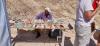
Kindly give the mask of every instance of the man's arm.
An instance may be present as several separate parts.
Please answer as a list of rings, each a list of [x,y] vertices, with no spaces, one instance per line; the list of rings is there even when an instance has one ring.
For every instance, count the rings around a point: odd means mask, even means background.
[[[99,5],[93,13],[92,12],[92,17],[94,17],[96,13],[100,10],[100,6]]]
[[[100,6],[93,12],[92,10],[88,11],[85,11],[84,15],[85,14],[84,18],[88,21],[92,20],[90,19],[93,18],[100,8]]]
[[[100,8],[100,4],[99,4],[95,11],[89,10],[90,11],[85,11],[84,15],[85,13],[85,16],[84,16],[87,21],[88,21],[92,20],[90,19],[93,18]]]

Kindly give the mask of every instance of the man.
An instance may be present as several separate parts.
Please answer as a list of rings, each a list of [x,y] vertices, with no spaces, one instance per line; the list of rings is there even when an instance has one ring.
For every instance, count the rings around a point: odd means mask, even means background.
[[[95,46],[100,46],[100,30],[96,30],[95,34],[94,32],[94,37],[97,41],[97,45]],[[100,4],[100,0],[94,0],[92,6],[93,4],[94,12],[97,8],[98,6],[99,8]]]
[[[89,43],[91,35],[91,26],[90,28],[91,25],[91,21],[92,23],[91,19],[93,18],[93,15],[91,15],[93,9],[92,5],[92,1],[90,0],[78,0],[78,4],[77,8],[76,19],[75,28],[76,34],[74,46],[89,46]]]
[[[49,21],[47,20],[52,20],[52,17],[51,12],[49,8],[45,8],[44,12],[40,13],[36,16],[36,19],[40,20],[38,19],[40,19],[44,21],[45,22]],[[38,38],[40,35],[39,29],[38,31],[37,29],[37,34],[36,38]]]
[[[11,46],[10,35],[8,24],[7,13],[5,1],[6,2],[5,0],[0,0],[0,46]]]

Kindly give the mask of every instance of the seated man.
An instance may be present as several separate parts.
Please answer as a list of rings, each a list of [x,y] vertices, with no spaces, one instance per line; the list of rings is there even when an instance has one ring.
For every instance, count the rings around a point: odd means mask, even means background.
[[[52,16],[50,12],[51,12],[49,8],[45,8],[44,12],[41,13],[36,16],[36,19],[39,20],[40,19],[44,21],[45,22],[49,21],[47,20],[52,20]],[[36,39],[37,38],[40,36],[40,31],[39,30],[36,31],[37,33]]]

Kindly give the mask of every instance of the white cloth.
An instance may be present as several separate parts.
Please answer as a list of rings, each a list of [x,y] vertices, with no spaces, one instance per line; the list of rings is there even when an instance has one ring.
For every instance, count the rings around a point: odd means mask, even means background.
[[[0,0],[0,46],[11,46],[10,38],[10,34],[9,30],[8,25],[7,13],[5,4],[5,0]]]
[[[93,18],[88,22],[87,23],[84,17],[84,12],[86,11],[93,10],[92,4],[92,0],[79,0],[79,2],[77,7],[76,20],[76,24],[79,25],[79,24],[85,26],[90,26],[90,25],[93,20]]]

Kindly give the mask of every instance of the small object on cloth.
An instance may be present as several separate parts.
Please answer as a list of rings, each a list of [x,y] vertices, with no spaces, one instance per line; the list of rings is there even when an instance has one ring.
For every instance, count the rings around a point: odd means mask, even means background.
[[[60,35],[60,33],[61,30],[59,29],[53,29],[53,30],[50,35],[52,39],[53,38],[58,38],[56,37]]]
[[[24,26],[22,22],[17,22],[19,23],[15,23],[16,28],[21,29],[23,29]]]
[[[71,31],[73,28],[73,27],[69,22],[68,26]]]
[[[62,25],[59,26],[64,28],[64,26]]]

